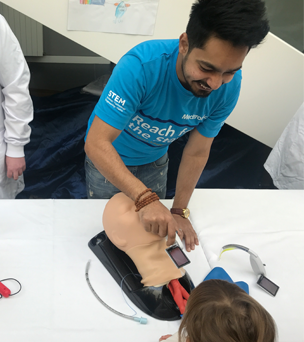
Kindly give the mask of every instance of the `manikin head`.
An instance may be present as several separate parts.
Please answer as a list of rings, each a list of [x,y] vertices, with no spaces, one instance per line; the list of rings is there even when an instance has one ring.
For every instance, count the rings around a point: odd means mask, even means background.
[[[213,90],[217,90],[221,85],[231,81],[236,71],[240,69],[245,58],[250,49],[260,44],[268,32],[269,28],[268,20],[265,15],[266,11],[264,2],[260,0],[198,0],[193,4],[186,32],[181,35],[179,45],[179,54],[176,67],[177,75],[180,81],[184,87],[198,97],[206,97],[210,95]]]
[[[274,342],[276,335],[276,329],[274,321],[270,314],[255,300],[239,287],[226,281],[213,279],[205,281],[199,285],[192,291],[187,303],[186,308],[179,330],[179,341],[195,342],[197,341],[220,342]],[[182,340],[181,336],[185,337]]]
[[[139,216],[135,209],[134,202],[128,197],[121,192],[111,198],[108,202],[104,210],[103,217],[103,225],[106,233],[111,242],[118,248],[126,253],[133,261],[142,277],[142,283],[146,286],[160,286],[168,283],[173,279],[181,278],[185,273],[183,269],[178,269],[165,251],[166,247],[166,239],[145,231],[139,220]]]

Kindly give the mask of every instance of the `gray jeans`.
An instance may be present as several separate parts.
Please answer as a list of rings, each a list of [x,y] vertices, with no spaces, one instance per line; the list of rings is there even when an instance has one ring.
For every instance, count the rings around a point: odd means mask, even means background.
[[[140,180],[149,188],[154,192],[162,199],[164,199],[166,195],[166,189],[168,165],[169,161],[167,152],[166,154],[154,162],[148,164],[137,166],[126,166],[132,174]],[[105,178],[95,167],[91,160],[86,155],[85,163],[86,181],[87,197],[90,199],[110,199],[114,195],[120,191]]]

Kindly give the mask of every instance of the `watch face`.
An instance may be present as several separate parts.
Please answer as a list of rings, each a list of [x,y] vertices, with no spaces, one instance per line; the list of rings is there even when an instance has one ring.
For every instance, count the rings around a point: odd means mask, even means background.
[[[183,209],[183,216],[186,218],[188,218],[190,214],[190,210],[187,208],[185,209]]]

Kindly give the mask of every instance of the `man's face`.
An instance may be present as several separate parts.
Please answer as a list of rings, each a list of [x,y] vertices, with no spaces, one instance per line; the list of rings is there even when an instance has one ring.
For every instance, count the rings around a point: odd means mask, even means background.
[[[242,66],[243,61],[248,53],[248,47],[235,47],[229,42],[213,37],[208,40],[202,49],[193,48],[189,54],[188,43],[186,32],[180,36],[179,50],[179,54],[176,66],[177,75],[181,83],[185,88],[193,93],[197,97],[208,97],[212,91],[217,89],[223,84],[230,82],[237,70],[239,70]]]

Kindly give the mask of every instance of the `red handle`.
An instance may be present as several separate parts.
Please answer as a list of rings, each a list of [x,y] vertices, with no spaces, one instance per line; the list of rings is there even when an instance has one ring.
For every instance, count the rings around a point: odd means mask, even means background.
[[[7,298],[11,293],[11,292],[4,284],[0,282],[0,294]]]

